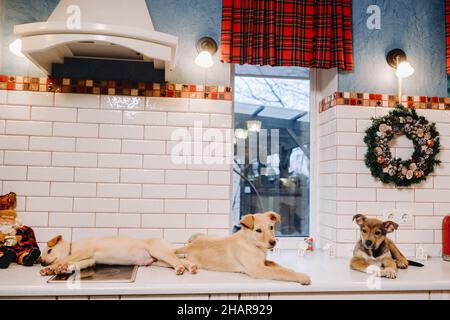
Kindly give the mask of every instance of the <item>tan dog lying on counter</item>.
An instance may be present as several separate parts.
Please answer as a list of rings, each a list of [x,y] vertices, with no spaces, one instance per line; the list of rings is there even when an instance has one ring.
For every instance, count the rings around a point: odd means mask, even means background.
[[[396,278],[398,268],[405,269],[408,265],[422,267],[422,264],[412,261],[406,259],[391,239],[387,238],[387,234],[397,230],[399,225],[392,221],[383,221],[376,219],[367,217],[361,214],[357,214],[353,218],[359,227],[361,236],[355,246],[352,260],[351,261],[351,269],[367,273],[371,271],[369,267],[375,265],[381,268],[375,275],[388,278]]]
[[[186,246],[175,251],[178,254],[185,254],[187,259],[201,268],[214,271],[235,272],[244,273],[254,278],[280,280],[297,282],[307,286],[311,281],[307,274],[299,273],[283,267],[272,261],[266,259],[267,250],[271,249],[276,245],[276,241],[274,233],[274,225],[281,220],[280,215],[274,212],[267,212],[265,213],[245,215],[240,222],[242,229],[230,236],[226,237],[218,237],[201,235],[197,236]]]
[[[88,238],[72,243],[63,240],[60,235],[47,242],[47,246],[41,256],[41,265],[45,267],[41,271],[41,275],[47,275],[67,273],[72,273],[76,268],[83,269],[99,264],[116,265],[136,265],[143,266],[154,265],[174,268],[177,275],[182,275],[187,268],[194,275],[197,271],[197,267],[185,259],[179,259],[174,253],[174,251],[170,244],[161,239],[136,239],[128,237],[116,237]]]

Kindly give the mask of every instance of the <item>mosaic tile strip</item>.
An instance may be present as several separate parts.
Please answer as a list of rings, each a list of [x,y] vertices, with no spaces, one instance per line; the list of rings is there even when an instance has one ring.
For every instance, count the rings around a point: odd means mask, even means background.
[[[377,107],[395,107],[399,101],[398,96],[392,95],[369,93],[339,92],[335,92],[334,94],[322,100],[319,106],[319,112],[325,111],[335,106],[340,105],[360,106]],[[402,96],[402,104],[409,108],[443,110],[450,110],[450,97],[438,97],[416,96]]]
[[[88,94],[115,95],[136,96],[203,99],[222,100],[232,100],[231,87],[223,86],[209,86],[189,84],[155,83],[133,82],[81,80],[64,78],[60,79],[56,79],[44,77],[29,77],[0,75],[0,90],[30,91],[53,92]]]

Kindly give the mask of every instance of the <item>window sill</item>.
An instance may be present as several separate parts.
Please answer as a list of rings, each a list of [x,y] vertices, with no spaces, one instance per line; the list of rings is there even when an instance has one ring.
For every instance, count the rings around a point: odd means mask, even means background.
[[[309,253],[304,257],[298,258],[295,251],[284,251],[279,255],[272,258],[283,265],[308,274],[312,277],[312,286],[303,286],[296,283],[277,281],[253,279],[243,274],[223,273],[200,270],[198,275],[186,274],[182,276],[175,276],[173,270],[159,267],[152,267],[140,268],[135,283],[106,283],[84,284],[79,288],[69,288],[64,284],[47,284],[47,278],[39,276],[39,265],[28,268],[14,265],[0,273],[0,296],[54,296],[94,296],[163,295],[227,294],[246,293],[264,293],[272,294],[281,293],[301,295],[325,293],[335,293],[350,294],[354,293],[375,294],[385,292],[411,292],[450,291],[450,263],[437,258],[427,261],[424,268],[411,268],[399,271],[397,279],[380,279],[379,289],[370,290],[367,285],[368,274],[349,270],[349,258],[330,258],[319,252]]]

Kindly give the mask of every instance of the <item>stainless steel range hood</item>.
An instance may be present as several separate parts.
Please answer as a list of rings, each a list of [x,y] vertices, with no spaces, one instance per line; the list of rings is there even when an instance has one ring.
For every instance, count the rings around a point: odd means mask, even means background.
[[[175,61],[178,38],[171,35],[155,31],[145,0],[61,0],[47,22],[41,22],[18,25],[14,26],[14,32],[22,41],[22,53],[47,74],[51,74],[52,63],[63,63],[66,57],[77,57],[111,59],[123,59],[137,61],[153,61],[156,69],[172,70],[175,66]]]

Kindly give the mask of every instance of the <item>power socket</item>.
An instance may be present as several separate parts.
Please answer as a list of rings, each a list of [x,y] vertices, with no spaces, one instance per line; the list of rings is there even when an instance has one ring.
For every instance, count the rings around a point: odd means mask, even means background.
[[[414,217],[411,211],[404,211],[399,213],[400,226],[401,226],[404,228],[413,228],[414,226]]]
[[[383,214],[383,220],[385,221],[389,220],[395,222],[399,224],[400,228],[413,228],[414,226],[414,217],[412,211],[410,210],[388,209]]]

